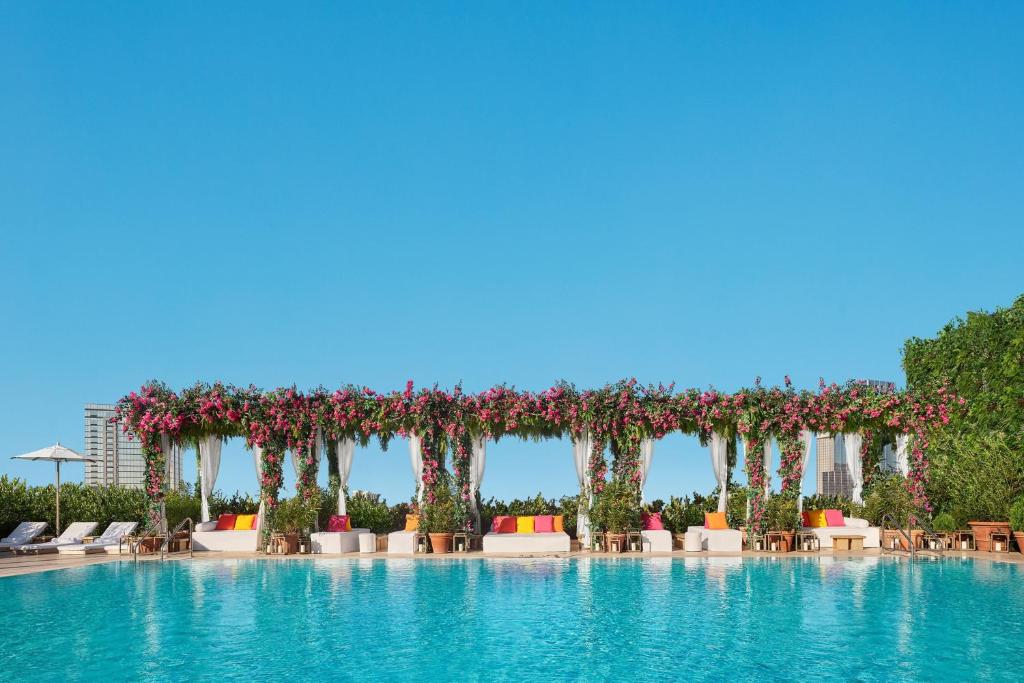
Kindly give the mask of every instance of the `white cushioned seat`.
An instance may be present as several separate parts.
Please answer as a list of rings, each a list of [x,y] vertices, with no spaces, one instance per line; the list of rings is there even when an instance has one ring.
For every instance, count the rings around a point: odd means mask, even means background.
[[[641,533],[643,540],[643,548],[644,552],[672,552],[672,535],[670,531],[666,530],[643,530]]]
[[[833,548],[833,535],[864,535],[863,548],[880,548],[880,527],[871,527],[869,522],[865,519],[844,517],[844,526],[827,527],[801,528],[802,532],[812,532],[819,540],[821,548]]]
[[[388,554],[413,554],[415,551],[417,532],[400,530],[392,532],[388,534],[388,546],[387,550]]]
[[[742,532],[734,529],[707,529],[701,526],[692,526],[688,528],[687,533],[691,533],[696,532],[700,534],[701,544],[701,549],[713,552],[742,552]]]
[[[193,550],[200,551],[225,552],[257,552],[259,539],[259,533],[256,529],[248,530],[216,530],[217,520],[198,523],[192,535]]]
[[[339,532],[319,532],[311,534],[310,538],[313,553],[320,554],[338,554],[359,551],[359,534],[368,533],[370,529],[362,528],[355,528],[349,531]]]
[[[490,532],[483,536],[483,553],[527,553],[550,552],[569,552],[571,543],[569,535],[564,532],[514,533],[500,533]]]

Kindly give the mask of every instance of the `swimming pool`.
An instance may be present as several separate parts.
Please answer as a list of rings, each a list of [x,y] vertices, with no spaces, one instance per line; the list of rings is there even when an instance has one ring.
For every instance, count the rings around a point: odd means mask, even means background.
[[[824,678],[839,680],[1020,680],[1015,671],[1024,649],[1024,566],[957,559],[914,562],[889,558],[823,558],[747,559],[736,558],[391,560],[325,559],[285,561],[234,560],[100,565],[0,579],[0,678],[23,681],[196,680],[414,680],[459,678],[466,680],[752,680]]]

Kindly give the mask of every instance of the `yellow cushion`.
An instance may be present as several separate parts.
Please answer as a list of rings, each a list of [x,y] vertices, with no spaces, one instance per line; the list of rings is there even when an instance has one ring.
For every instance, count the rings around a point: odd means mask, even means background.
[[[254,528],[256,518],[256,514],[239,514],[236,518],[234,530],[250,530]]]
[[[406,514],[406,520],[405,531],[418,531],[419,521],[419,515],[415,514]]]
[[[808,514],[810,522],[810,527],[815,528],[822,528],[827,527],[827,522],[825,512],[824,510],[811,510]]]
[[[705,513],[705,526],[710,530],[716,530],[729,529],[725,512],[715,512],[713,513]]]
[[[525,534],[530,534],[534,533],[534,516],[517,516],[517,524],[516,533]]]
[[[554,515],[553,518],[553,532],[564,532],[564,527],[563,529],[564,521],[564,515]]]

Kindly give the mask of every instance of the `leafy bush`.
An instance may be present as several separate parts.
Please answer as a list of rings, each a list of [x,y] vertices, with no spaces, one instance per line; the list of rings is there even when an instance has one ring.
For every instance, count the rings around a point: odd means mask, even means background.
[[[865,507],[854,503],[850,499],[841,496],[833,495],[828,496],[815,494],[815,495],[804,497],[804,501],[803,510],[817,510],[836,509],[841,511],[844,516],[861,518],[865,517]]]
[[[689,526],[700,526],[704,524],[704,513],[717,511],[717,497],[705,496],[697,492],[693,492],[692,496],[686,496],[682,498],[671,496],[668,504],[662,509],[662,519],[666,529],[673,533],[684,533]]]
[[[793,497],[777,495],[768,499],[766,507],[766,519],[769,531],[795,531],[799,524],[799,517],[797,507],[797,502]]]
[[[435,487],[435,501],[424,504],[420,520],[420,531],[424,533],[453,533],[459,525],[455,497],[450,480],[442,471],[441,479]]]
[[[1009,521],[1012,530],[1018,532],[1024,532],[1024,497],[1022,497],[1017,499],[1011,507],[1009,513]]]
[[[98,522],[97,530],[101,531],[113,521],[132,521],[141,523],[145,520],[148,503],[143,490],[112,486],[96,487],[70,482],[61,486],[61,525],[64,530],[71,522],[82,521]],[[31,487],[22,480],[4,475],[0,477],[0,534],[5,535],[22,521],[46,521],[51,534],[56,528],[56,488],[52,485]]]
[[[280,501],[271,519],[271,524],[274,531],[282,533],[296,533],[313,529],[317,511],[311,509],[307,502],[303,500],[301,496],[296,496]]]
[[[977,521],[1003,521],[1015,500],[1024,495],[1024,460],[1012,447],[1006,436],[1002,434],[973,435],[941,433],[934,436],[929,448],[930,466],[929,496],[938,509],[951,513],[959,522]]]
[[[934,518],[932,522],[933,531],[951,533],[958,530],[960,527],[954,517],[948,513],[941,513]]]
[[[351,518],[352,528],[368,528],[372,533],[384,534],[394,530],[395,526],[394,516],[390,507],[380,494],[358,491],[347,497],[346,509]]]
[[[614,480],[607,483],[601,493],[595,495],[593,507],[591,513],[591,519],[595,529],[616,533],[621,533],[628,529],[639,529],[641,522],[640,508],[636,489],[631,483],[618,480]]]
[[[527,499],[514,499],[508,503],[492,498],[481,502],[481,525],[485,532],[490,529],[493,518],[500,515],[563,515],[563,528],[569,535],[575,537],[577,532],[577,521],[579,504],[580,500],[579,496],[564,496],[559,499],[546,499],[539,492],[535,497]]]
[[[906,487],[904,478],[898,475],[878,476],[873,482],[865,497],[864,516],[872,525],[880,525],[885,514],[890,514],[900,526],[905,526],[910,516],[917,511],[911,494]]]

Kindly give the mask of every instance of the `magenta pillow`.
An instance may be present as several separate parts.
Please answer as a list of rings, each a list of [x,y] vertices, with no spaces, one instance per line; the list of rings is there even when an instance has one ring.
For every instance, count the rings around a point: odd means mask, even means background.
[[[327,532],[343,532],[347,530],[349,517],[348,515],[332,515],[329,520],[327,527]]]
[[[534,529],[535,533],[550,533],[554,531],[553,526],[553,515],[538,515],[534,517]]]
[[[827,526],[832,527],[844,527],[845,525],[844,519],[841,510],[827,509],[825,512],[825,517]]]
[[[664,530],[664,528],[660,512],[652,513],[642,512],[643,524],[643,530]]]

